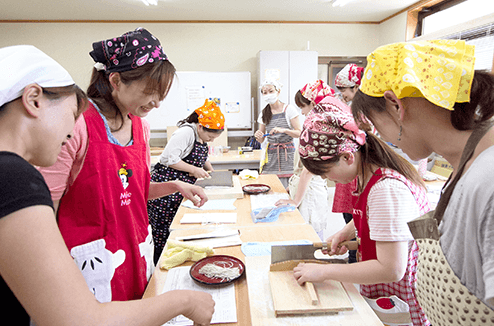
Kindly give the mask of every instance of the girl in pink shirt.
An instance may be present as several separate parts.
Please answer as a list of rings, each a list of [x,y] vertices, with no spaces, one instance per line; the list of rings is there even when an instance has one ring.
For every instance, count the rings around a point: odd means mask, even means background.
[[[361,294],[372,299],[384,296],[396,296],[409,305],[412,323],[416,326],[430,324],[418,303],[415,294],[416,268],[418,248],[407,226],[407,222],[421,216],[430,209],[424,184],[414,167],[373,134],[360,131],[351,113],[337,99],[327,98],[325,107],[317,106],[307,116],[300,139],[299,151],[302,163],[312,173],[342,184],[350,183],[357,177],[357,193],[353,206],[353,220],[340,231],[327,239],[331,254],[343,254],[347,250],[339,248],[341,242],[357,237],[359,262],[352,264],[300,264],[294,270],[294,275],[300,284],[308,281],[321,282],[328,279],[361,284]]]

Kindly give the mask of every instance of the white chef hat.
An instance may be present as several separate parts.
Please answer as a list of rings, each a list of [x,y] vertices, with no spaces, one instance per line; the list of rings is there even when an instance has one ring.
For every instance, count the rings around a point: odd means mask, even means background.
[[[267,85],[271,85],[274,86],[277,91],[281,91],[282,86],[283,86],[278,80],[270,79],[264,81],[259,88],[261,90],[263,89],[261,88]]]
[[[35,47],[30,45],[18,45],[2,48],[0,48],[0,106],[18,98],[21,96],[25,87],[30,84],[35,83],[42,87],[62,87],[75,84],[68,72],[58,63],[53,59]]]

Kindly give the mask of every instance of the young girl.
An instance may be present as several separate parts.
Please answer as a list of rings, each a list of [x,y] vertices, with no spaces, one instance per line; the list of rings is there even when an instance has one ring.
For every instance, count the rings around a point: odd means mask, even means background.
[[[214,101],[206,100],[203,106],[197,109],[186,118],[178,123],[179,129],[174,132],[161,155],[159,161],[155,166],[150,179],[154,182],[164,182],[178,180],[192,184],[199,178],[207,178],[213,169],[212,165],[208,160],[208,142],[212,142],[223,132],[225,120],[221,111]],[[169,234],[169,228],[183,198],[179,192],[164,197],[148,201],[148,213],[153,232],[154,246],[154,262],[158,261]]]
[[[294,174],[289,180],[289,184],[288,188],[291,199],[287,199],[279,200],[276,205],[283,205],[290,204],[297,207],[307,223],[311,224],[314,229],[321,239],[323,239],[323,234],[327,224],[326,215],[329,209],[328,196],[328,190],[326,182],[319,176],[311,174],[301,163],[298,151],[295,151],[295,162]],[[317,80],[307,84],[295,94],[295,102],[300,109],[305,117],[311,110],[328,96],[334,96],[335,92],[326,83],[321,80]]]
[[[396,144],[414,160],[426,158],[433,152],[441,155],[455,167],[453,173],[443,192],[434,216],[432,231],[438,236],[421,236],[417,238],[420,246],[417,291],[417,296],[433,325],[481,325],[494,323],[494,185],[493,181],[494,165],[494,129],[491,124],[494,113],[494,77],[491,73],[474,71],[474,47],[459,40],[432,40],[391,44],[377,49],[368,56],[368,63],[361,88],[355,96],[352,109],[357,116],[363,114],[370,119],[383,138]],[[464,151],[469,154],[461,164]],[[427,268],[430,261],[434,268]],[[477,142],[470,141],[474,135]],[[387,77],[381,79],[381,74]]]
[[[361,284],[361,294],[370,298],[395,295],[408,304],[414,325],[430,325],[414,295],[417,252],[417,247],[407,227],[407,222],[427,212],[429,208],[425,187],[416,170],[382,141],[372,134],[359,130],[351,114],[335,99],[327,98],[328,103],[325,108],[317,106],[308,115],[301,135],[299,151],[303,165],[312,173],[339,183],[350,183],[358,176],[358,193],[353,211],[353,221],[347,224],[343,229],[327,239],[331,246],[331,254],[343,254],[347,249],[339,249],[338,245],[343,241],[357,237],[359,245],[358,255],[359,262],[352,264],[301,264],[294,269],[294,276],[301,285],[306,281],[319,282],[327,279]]]
[[[343,100],[350,106],[354,96],[360,85],[364,69],[354,64],[348,64],[336,75],[334,83],[336,87],[341,93]],[[356,188],[356,179],[355,181],[345,184],[337,183],[335,186],[335,195],[334,195],[332,211],[335,213],[342,213],[346,224],[352,220],[353,202],[353,195],[352,195]],[[353,263],[356,262],[356,251],[350,249],[348,259],[349,263]]]
[[[147,213],[147,201],[179,191],[190,199],[197,193],[205,202],[206,198],[203,190],[199,187],[178,181],[167,183],[150,183],[150,170],[149,125],[142,120],[167,94],[174,76],[175,69],[166,56],[158,40],[145,29],[140,28],[121,36],[93,43],[93,49],[89,54],[96,62],[88,89],[88,96],[91,102],[88,109],[77,121],[73,137],[60,153],[57,163],[51,167],[40,169],[50,187],[57,211],[58,223],[66,244],[99,302],[120,301],[141,298],[154,269],[152,236]]]
[[[262,173],[267,174],[276,174],[279,178],[285,188],[288,186],[288,180],[293,173],[294,165],[293,167],[295,149],[293,139],[299,137],[301,128],[297,110],[293,106],[282,103],[279,99],[279,95],[281,90],[281,84],[276,81],[265,81],[260,88],[264,101],[268,103],[260,114],[258,119],[259,127],[255,134],[256,140],[262,143],[266,136],[269,143],[267,149],[267,156],[268,160],[262,169]],[[267,136],[263,135],[270,134]]]
[[[214,308],[214,302],[208,293],[194,291],[174,291],[149,299],[124,302],[99,303],[69,253],[58,228],[49,189],[42,176],[32,165],[47,166],[55,162],[61,149],[74,135],[72,131],[77,118],[87,106],[87,96],[74,83],[67,71],[51,58],[33,46],[20,45],[0,49],[0,70],[4,78],[0,78],[0,191],[0,273],[0,293],[4,299],[2,313],[6,323],[29,326],[31,321],[37,325],[160,325],[182,313],[201,325],[209,324]],[[89,269],[98,267],[103,256],[89,258],[86,265]]]

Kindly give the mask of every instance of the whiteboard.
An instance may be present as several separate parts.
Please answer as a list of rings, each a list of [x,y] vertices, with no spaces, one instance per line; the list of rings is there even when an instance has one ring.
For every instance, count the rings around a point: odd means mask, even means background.
[[[236,129],[248,129],[252,130],[253,125],[252,120],[251,77],[250,72],[177,72],[168,95],[161,103],[159,108],[152,110],[145,119],[149,122],[152,131],[162,131],[166,130],[167,126],[175,126],[177,122],[188,117],[194,110],[203,105],[206,98],[218,100],[220,109],[225,116],[225,124],[228,128],[229,132]]]

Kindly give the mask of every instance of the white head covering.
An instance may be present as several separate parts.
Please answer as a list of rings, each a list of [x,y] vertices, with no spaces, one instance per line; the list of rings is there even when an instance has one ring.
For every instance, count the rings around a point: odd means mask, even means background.
[[[58,63],[53,59],[35,47],[30,45],[18,45],[0,49],[0,106],[18,98],[21,96],[25,87],[30,84],[35,83],[42,87],[62,87],[75,84],[68,72]]]
[[[262,86],[263,87],[267,85],[271,85],[274,86],[277,91],[281,91],[281,89],[283,85],[277,80],[265,80],[258,89],[262,90]]]

